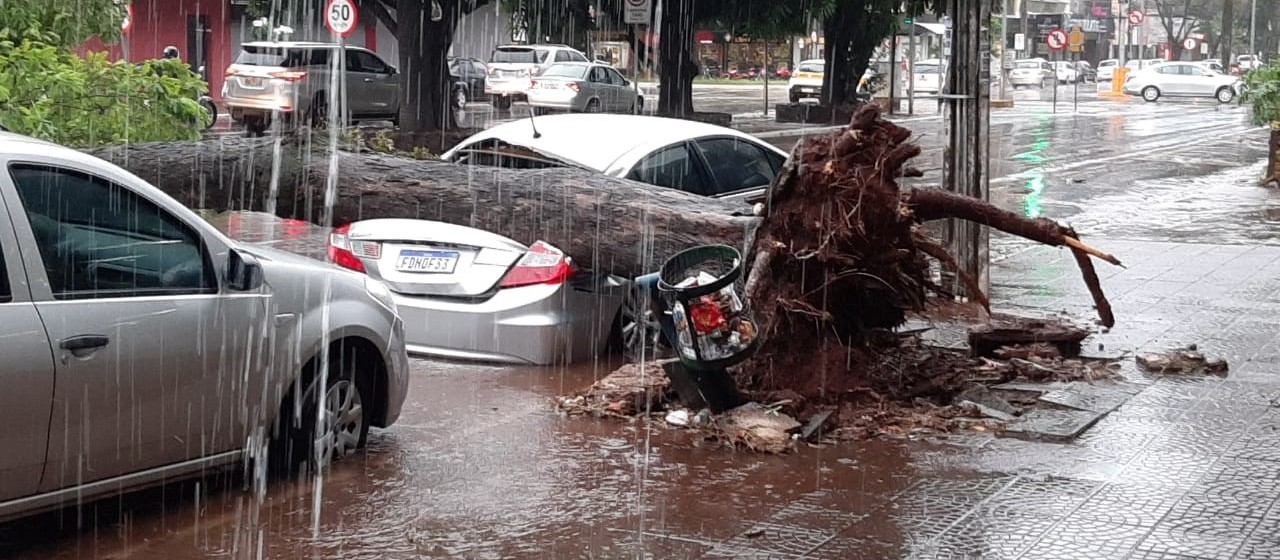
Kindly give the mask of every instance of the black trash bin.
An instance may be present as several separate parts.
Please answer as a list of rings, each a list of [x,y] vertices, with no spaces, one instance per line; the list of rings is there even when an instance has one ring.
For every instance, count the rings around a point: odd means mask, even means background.
[[[658,286],[671,312],[676,332],[675,340],[671,341],[682,363],[691,370],[722,370],[745,360],[755,351],[759,337],[756,323],[745,300],[740,296],[742,275],[742,258],[738,250],[724,245],[698,246],[679,253],[666,261],[660,272]]]

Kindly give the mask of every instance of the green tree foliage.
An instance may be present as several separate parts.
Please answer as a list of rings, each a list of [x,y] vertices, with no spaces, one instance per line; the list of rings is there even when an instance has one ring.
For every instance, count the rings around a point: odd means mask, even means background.
[[[160,141],[198,138],[206,115],[195,99],[208,87],[179,60],[153,60],[139,65],[110,61],[104,53],[94,53],[81,57],[72,52],[61,36],[40,30],[38,23],[19,33],[10,28],[0,29],[0,126],[11,131],[74,146],[85,147],[130,141]],[[5,11],[11,4],[0,5],[0,20],[9,15]]]
[[[1255,123],[1261,125],[1274,125],[1280,122],[1280,64],[1272,63],[1246,74],[1245,81],[1247,87],[1245,99],[1252,103],[1252,118]]]
[[[0,0],[0,36],[23,36],[42,35],[46,42],[58,46],[70,47],[78,45],[92,37],[98,37],[109,43],[115,42],[119,36],[122,22],[126,14],[125,4],[120,0]]]

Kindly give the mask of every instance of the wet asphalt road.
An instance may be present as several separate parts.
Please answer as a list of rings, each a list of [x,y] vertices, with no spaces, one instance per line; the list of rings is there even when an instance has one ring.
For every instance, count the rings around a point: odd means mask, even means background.
[[[415,360],[409,401],[397,426],[371,434],[368,453],[338,465],[324,479],[272,483],[260,504],[233,472],[0,525],[0,556],[19,558],[702,558],[889,558],[1245,558],[1279,550],[1280,504],[1275,505],[1280,459],[1273,432],[1280,424],[1266,397],[1280,390],[1280,342],[1276,338],[1280,268],[1276,194],[1251,183],[1265,149],[1263,133],[1247,125],[1245,109],[1202,102],[1146,103],[1093,100],[1078,113],[1052,114],[1049,105],[1029,100],[992,116],[992,200],[1013,210],[1065,220],[1129,262],[1129,270],[1102,270],[1123,324],[1105,340],[1112,351],[1159,343],[1200,341],[1231,355],[1234,377],[1199,381],[1132,378],[1146,389],[1074,445],[998,440],[985,435],[934,442],[893,441],[804,449],[788,457],[765,457],[704,444],[657,421],[615,422],[563,418],[552,412],[551,397],[584,387],[614,366],[604,362],[557,369],[487,367]],[[1087,314],[1087,302],[1061,253],[996,237],[995,304]],[[940,119],[926,116],[904,121],[920,136],[925,183],[939,180]]]

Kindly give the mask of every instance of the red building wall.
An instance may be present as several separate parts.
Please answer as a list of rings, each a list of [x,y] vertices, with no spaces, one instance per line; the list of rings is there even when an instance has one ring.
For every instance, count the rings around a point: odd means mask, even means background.
[[[132,0],[134,20],[126,38],[119,44],[107,45],[96,39],[88,41],[80,48],[81,52],[106,52],[114,59],[124,59],[127,50],[128,59],[132,61],[160,58],[166,45],[177,46],[184,61],[192,63],[194,54],[190,49],[192,16],[204,16],[207,26],[206,30],[208,47],[205,57],[206,75],[210,81],[210,93],[219,101],[225,70],[230,64],[233,57],[231,39],[231,8],[228,0]]]

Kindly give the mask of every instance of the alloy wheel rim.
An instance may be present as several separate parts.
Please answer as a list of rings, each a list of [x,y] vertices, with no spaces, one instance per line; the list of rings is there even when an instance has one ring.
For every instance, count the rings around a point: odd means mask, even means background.
[[[326,391],[323,404],[321,433],[316,438],[315,445],[319,454],[321,466],[331,465],[333,461],[354,453],[358,447],[364,423],[363,406],[360,395],[354,383],[348,380],[339,380]]]

